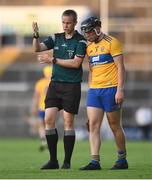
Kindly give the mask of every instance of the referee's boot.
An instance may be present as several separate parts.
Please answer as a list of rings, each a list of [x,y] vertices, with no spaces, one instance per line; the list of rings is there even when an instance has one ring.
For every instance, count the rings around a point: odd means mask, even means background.
[[[119,159],[115,162],[114,166],[109,170],[117,170],[124,169],[128,169],[128,163],[126,159]]]
[[[101,168],[100,163],[96,161],[97,162],[92,161],[87,165],[85,166],[80,168],[79,170],[101,170]]]
[[[61,169],[70,169],[71,167],[69,163],[66,162],[65,161],[61,167]]]
[[[41,170],[45,170],[54,169],[59,169],[59,166],[58,161],[52,162],[54,161],[49,161],[41,167]]]

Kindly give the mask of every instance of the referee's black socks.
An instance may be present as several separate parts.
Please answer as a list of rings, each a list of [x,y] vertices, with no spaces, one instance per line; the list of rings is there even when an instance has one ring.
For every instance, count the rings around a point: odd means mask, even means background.
[[[50,155],[50,161],[55,162],[57,162],[57,149],[58,135],[57,129],[47,129],[45,130],[47,142]]]
[[[64,133],[64,138],[63,140],[64,144],[64,148],[65,154],[64,163],[66,163],[70,164],[71,162],[71,158],[74,147],[75,141],[75,130],[65,130]]]

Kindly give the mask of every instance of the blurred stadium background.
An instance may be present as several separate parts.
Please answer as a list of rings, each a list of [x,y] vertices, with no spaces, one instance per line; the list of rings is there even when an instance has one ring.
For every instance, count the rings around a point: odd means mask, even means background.
[[[31,104],[31,100],[35,83],[42,75],[42,65],[39,64],[36,59],[36,55],[32,49],[32,21],[37,21],[39,25],[41,40],[54,33],[55,32],[62,32],[61,21],[62,12],[66,9],[73,9],[77,11],[79,19],[79,22],[77,28],[79,31],[80,23],[81,21],[88,16],[93,15],[100,17],[103,24],[103,32],[113,35],[119,39],[124,44],[125,60],[125,64],[127,72],[127,78],[125,88],[125,101],[123,107],[123,124],[128,139],[138,140],[142,138],[142,134],[135,120],[135,112],[139,107],[147,105],[151,108],[152,106],[152,51],[152,0],[82,0],[61,0],[57,1],[51,0],[31,0],[27,1],[21,0],[0,0],[0,137],[29,137],[31,136],[27,122]],[[87,62],[83,62],[84,72],[82,87],[82,96],[80,110],[79,114],[76,118],[75,125],[78,130],[85,129],[86,115],[85,101],[87,88],[87,79],[88,69]],[[105,123],[103,131],[105,139],[111,137],[107,132],[107,127]],[[59,118],[57,124],[58,130],[62,129],[62,119]]]

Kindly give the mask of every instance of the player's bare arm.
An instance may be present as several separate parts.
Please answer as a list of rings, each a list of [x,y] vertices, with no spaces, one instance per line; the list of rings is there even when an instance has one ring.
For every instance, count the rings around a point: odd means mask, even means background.
[[[124,96],[124,91],[123,93],[124,88],[125,74],[125,69],[123,59],[123,55],[119,55],[119,56],[114,57],[114,61],[117,67],[118,73],[118,82],[117,91],[115,97],[116,103],[121,104],[123,102]]]
[[[35,52],[39,52],[47,50],[47,48],[44,43],[40,43],[39,38],[39,28],[37,22],[33,22],[32,24],[33,32],[33,47]]]

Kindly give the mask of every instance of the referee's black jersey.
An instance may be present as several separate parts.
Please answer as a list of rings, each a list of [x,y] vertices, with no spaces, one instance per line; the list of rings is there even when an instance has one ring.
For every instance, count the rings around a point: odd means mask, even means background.
[[[75,32],[72,38],[68,39],[65,38],[65,33],[60,33],[53,35],[55,36],[50,36],[43,42],[47,47],[49,49],[53,49],[53,54],[55,58],[59,58],[65,60],[74,59],[75,55],[79,57],[84,57],[86,52],[86,41],[83,36],[76,31]],[[60,66],[61,65],[54,64],[53,67],[52,77],[52,81],[61,82],[69,82],[74,83],[81,82],[82,80],[82,66],[81,66],[78,68],[68,68]]]

